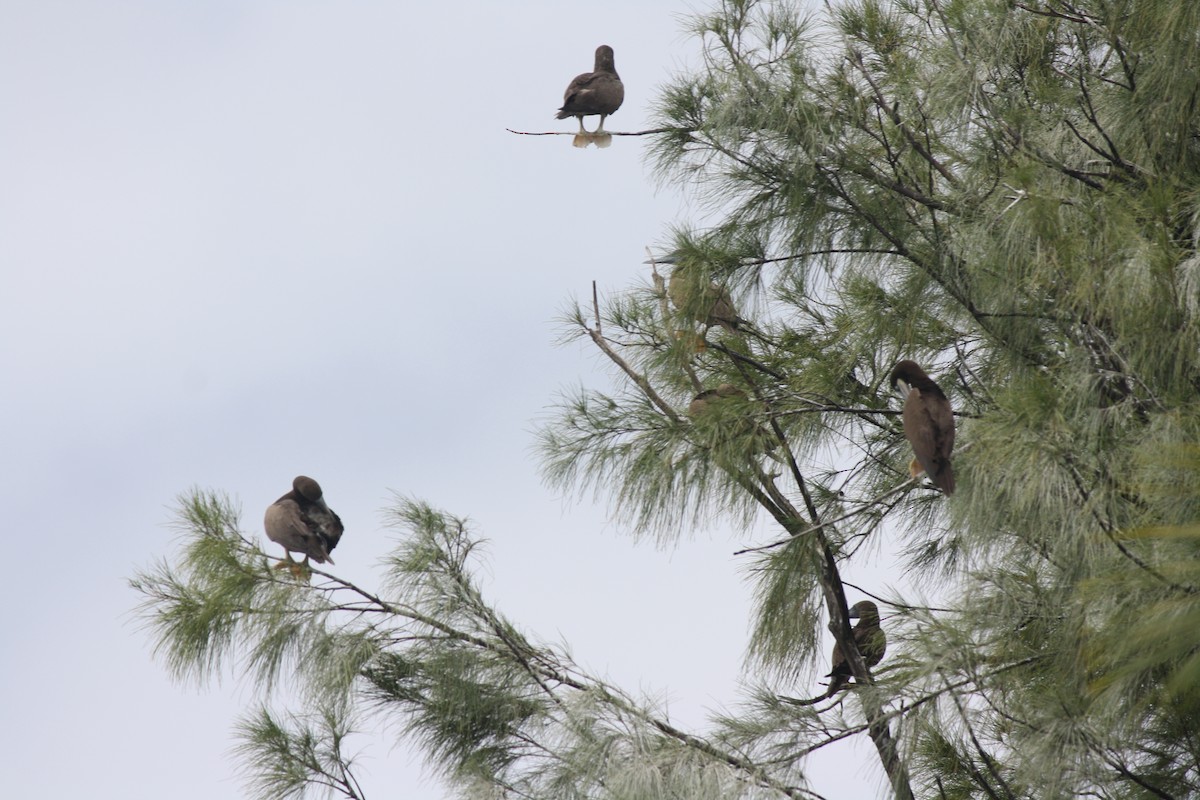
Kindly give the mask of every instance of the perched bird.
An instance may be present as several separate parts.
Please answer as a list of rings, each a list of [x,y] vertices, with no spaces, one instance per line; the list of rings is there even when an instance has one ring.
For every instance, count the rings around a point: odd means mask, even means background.
[[[946,495],[952,494],[956,486],[950,458],[955,436],[954,418],[948,399],[938,385],[912,360],[903,360],[896,365],[891,374],[890,381],[893,390],[898,390],[903,400],[902,418],[905,435],[913,448],[920,470],[910,465],[913,476],[923,470],[930,480]]]
[[[867,600],[858,602],[849,609],[849,618],[859,620],[853,629],[854,641],[867,667],[873,667],[881,661],[886,651],[886,637],[880,626],[879,610],[874,602]],[[847,685],[852,677],[850,666],[840,644],[835,644],[832,655],[832,670],[827,676],[831,679],[824,698],[831,697]]]
[[[699,321],[708,326],[718,325],[728,331],[735,332],[747,323],[738,315],[729,292],[723,287],[714,282],[696,282],[688,273],[686,268],[676,266],[668,280],[667,293],[673,305],[682,313]]]
[[[748,397],[744,391],[729,383],[722,383],[714,389],[706,389],[697,394],[689,404],[687,412],[695,427],[698,442],[708,448],[712,448],[719,464],[731,456],[731,449],[735,449],[739,454],[750,455],[757,449],[757,442],[747,438],[755,432],[756,426],[749,414],[750,409],[746,404]]]
[[[309,558],[319,563],[334,563],[329,553],[337,546],[343,532],[343,525],[337,514],[331,510],[325,502],[321,488],[315,479],[301,475],[293,480],[293,489],[269,506],[265,514],[264,525],[268,538],[285,548],[285,558],[276,568],[287,568],[297,575],[308,568]],[[291,552],[304,553],[305,561],[298,565],[292,560]]]
[[[849,609],[848,618],[860,620],[852,629],[856,646],[868,668],[873,667],[881,661],[886,651],[886,637],[880,626],[880,620],[877,606],[874,602],[865,600],[857,603]],[[825,676],[831,679],[825,692],[814,697],[802,700],[785,697],[781,698],[794,705],[804,706],[813,705],[832,696],[846,687],[853,676],[847,659],[839,643],[835,643],[832,655],[832,670]]]
[[[613,49],[605,44],[596,49],[594,71],[576,76],[570,83],[565,91],[563,105],[556,114],[557,120],[573,116],[579,120],[580,135],[593,136],[604,133],[603,128],[605,118],[618,110],[624,99],[624,86],[615,69]],[[588,134],[583,125],[583,116],[600,115],[600,122],[594,134]]]
[[[717,388],[705,390],[696,395],[689,405],[687,414],[694,419],[698,418],[714,410],[722,400],[729,398],[738,398],[743,400],[747,397],[745,392],[729,383],[722,383]]]
[[[762,426],[756,419],[756,410],[762,406],[751,402],[746,392],[730,383],[721,383],[714,389],[706,389],[695,396],[688,406],[687,413],[694,425],[700,443],[714,449],[718,462],[728,466],[736,462],[723,460],[731,458],[740,459],[764,453],[774,459],[782,462],[782,458],[775,452],[779,443],[770,430]]]
[[[703,323],[707,328],[716,325],[732,332],[749,330],[749,322],[739,316],[730,294],[724,286],[707,279],[702,270],[704,265],[696,263],[694,256],[690,260],[680,249],[644,262],[653,266],[662,265],[672,265],[672,270],[667,281],[667,295],[673,305],[684,317]]]

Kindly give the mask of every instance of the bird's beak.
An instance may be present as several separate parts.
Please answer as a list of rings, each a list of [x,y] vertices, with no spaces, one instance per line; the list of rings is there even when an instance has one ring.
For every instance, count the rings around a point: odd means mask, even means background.
[[[852,620],[861,618],[859,614],[853,610],[850,610],[848,614],[848,619]]]
[[[911,390],[911,386],[907,382],[902,379],[898,379],[896,383],[896,388],[901,398],[906,400]]]

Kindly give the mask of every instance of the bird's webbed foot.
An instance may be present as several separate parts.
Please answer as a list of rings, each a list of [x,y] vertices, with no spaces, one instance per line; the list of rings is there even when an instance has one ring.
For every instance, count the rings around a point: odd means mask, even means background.
[[[293,577],[306,583],[310,581],[311,577],[311,569],[307,556],[303,562],[297,562],[291,558],[290,553],[288,553],[283,560],[274,565],[274,568],[281,570],[286,569]]]

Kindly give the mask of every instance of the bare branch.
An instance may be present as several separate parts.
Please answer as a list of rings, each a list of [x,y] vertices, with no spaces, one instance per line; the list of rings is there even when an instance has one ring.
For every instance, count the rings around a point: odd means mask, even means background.
[[[696,129],[666,127],[634,132],[603,131],[603,133],[613,136],[642,136],[663,133],[691,133]],[[557,131],[537,132],[523,131],[505,128],[507,132],[518,135],[537,136],[577,136],[579,131]]]

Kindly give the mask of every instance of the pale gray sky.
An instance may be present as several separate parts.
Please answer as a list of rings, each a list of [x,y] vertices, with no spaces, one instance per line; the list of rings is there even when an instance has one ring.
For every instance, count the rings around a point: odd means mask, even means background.
[[[640,543],[589,503],[564,502],[539,482],[531,431],[561,386],[607,383],[605,366],[587,347],[556,347],[556,317],[570,295],[585,296],[593,279],[614,292],[645,276],[644,249],[697,215],[677,192],[655,187],[639,139],[617,138],[609,150],[575,150],[567,137],[518,137],[503,129],[570,130],[574,122],[551,119],[571,76],[590,69],[595,46],[610,43],[627,89],[625,104],[605,127],[625,131],[645,128],[657,87],[694,54],[681,30],[682,2],[396,2],[0,0],[0,364],[5,380],[0,478],[12,557],[0,590],[0,768],[3,796],[200,799],[244,796],[230,752],[234,719],[256,696],[232,679],[205,690],[171,683],[130,614],[138,598],[124,583],[134,570],[175,552],[168,506],[192,485],[227,491],[242,501],[246,529],[261,535],[261,513],[301,472],[317,477],[348,530],[337,553],[339,574],[371,586],[390,541],[379,514],[394,489],[471,518],[489,543],[488,591],[503,611],[534,635],[568,641],[579,663],[626,686],[669,698],[673,720],[701,727],[708,710],[735,703],[748,627],[750,585],[733,550],[769,535],[715,528],[667,554]],[[363,738],[368,797],[442,798],[411,747],[385,732]],[[832,798],[873,796],[882,790],[869,745],[853,782],[830,783],[837,752],[812,761],[818,789]]]

